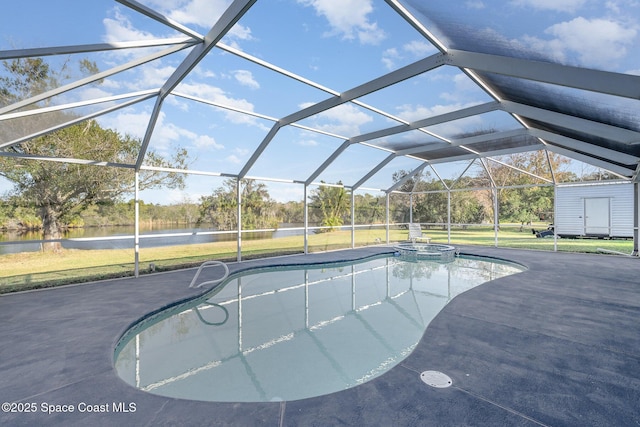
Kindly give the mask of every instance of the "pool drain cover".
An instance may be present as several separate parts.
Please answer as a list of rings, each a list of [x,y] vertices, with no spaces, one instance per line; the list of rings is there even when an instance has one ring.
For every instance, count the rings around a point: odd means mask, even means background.
[[[443,373],[438,371],[425,371],[420,374],[421,380],[428,385],[437,388],[446,388],[452,386],[452,381],[450,377]]]

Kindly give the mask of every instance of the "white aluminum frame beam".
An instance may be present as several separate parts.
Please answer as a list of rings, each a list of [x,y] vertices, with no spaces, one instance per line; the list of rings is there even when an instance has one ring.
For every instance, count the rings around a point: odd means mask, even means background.
[[[538,151],[547,147],[540,145],[531,145],[529,146],[524,146],[515,148],[511,148],[480,153],[469,152],[468,154],[463,154],[455,156],[438,159],[428,159],[429,164],[439,164],[466,160],[479,158],[483,158],[494,161],[498,160],[491,158],[494,156],[499,156],[525,152]],[[504,165],[514,168],[515,167],[506,164]]]
[[[115,0],[125,6],[134,10],[171,28],[188,36],[201,42],[204,41],[204,37],[200,34],[181,24],[138,2],[134,0]]]
[[[350,145],[385,136],[399,133],[445,122],[497,110],[501,105],[497,102],[491,102],[466,108],[421,120],[405,125],[397,126],[358,136],[351,139],[337,150],[310,178],[308,182],[312,181],[342,152]],[[430,148],[425,150],[426,146],[417,147],[404,150],[399,150],[394,152],[395,156],[408,155],[445,148],[456,145],[494,139],[498,135],[502,135],[502,137],[526,135],[526,130],[522,129],[517,130],[500,133],[488,134],[469,138],[478,138],[477,140],[469,139],[463,139],[456,141],[445,143],[430,143],[426,145]],[[478,157],[478,154],[472,154],[467,158],[473,158]]]
[[[385,191],[388,194],[390,194],[407,181],[412,178],[426,168],[429,164],[426,162],[424,162],[397,182],[395,183]]]
[[[451,188],[455,187],[458,182],[462,178],[475,162],[476,158],[472,158],[469,163],[462,172],[453,182],[451,186]]]
[[[171,95],[187,99],[219,108],[266,120],[276,123],[279,119],[252,111],[241,109],[236,107],[205,99],[182,93],[173,90]],[[316,133],[328,136],[342,140],[349,139],[344,136],[339,135],[319,129],[316,129],[311,127],[293,123],[288,126],[294,127]]]
[[[275,65],[228,45],[223,43],[219,43],[215,46],[220,49],[261,66],[275,72],[327,93],[335,96],[339,96],[339,92],[326,87]]]
[[[311,174],[305,182],[305,185],[310,185],[330,164],[343,152],[352,144],[350,140],[346,140],[338,148]]]
[[[305,78],[261,59],[255,57],[240,50],[219,42],[216,47],[229,53],[233,54],[251,62],[304,84],[334,96],[340,96],[339,92],[321,85],[320,84]],[[406,124],[408,123],[400,118],[355,99],[350,102],[393,120]],[[290,125],[296,126],[295,122]]]
[[[640,132],[637,132],[606,124],[569,115],[555,112],[510,101],[502,101],[501,106],[504,111],[526,118],[555,125],[589,134],[603,138],[627,144],[632,144],[636,141],[640,140]]]
[[[304,119],[311,116],[379,90],[415,76],[439,67],[443,65],[443,54],[436,54],[413,63],[373,80],[344,92],[339,95],[325,100],[310,106],[281,119],[281,124],[284,126]]]
[[[113,162],[99,161],[83,159],[71,158],[53,157],[47,156],[26,154],[4,151],[0,151],[0,157],[8,157],[27,160],[47,161],[63,163],[66,163],[95,166],[105,166],[129,169],[134,169],[136,165],[130,164],[119,163]]]
[[[553,145],[559,145],[570,149],[580,151],[585,154],[591,155],[610,160],[617,163],[626,164],[636,164],[640,161],[640,157],[638,157],[582,141],[556,134],[555,133],[534,128],[530,128],[529,132],[532,136],[540,138]]]
[[[512,130],[495,132],[477,135],[456,139],[451,141],[451,146],[455,146],[468,145],[490,141],[499,139],[503,139],[514,138],[528,135],[527,129],[514,129]]]
[[[520,173],[525,174],[530,176],[547,182],[551,184],[553,184],[553,180],[549,179],[517,167],[493,158],[494,157],[486,157],[485,159],[517,171]]]
[[[26,106],[42,101],[46,99],[72,90],[87,84],[104,79],[118,73],[152,61],[179,51],[185,48],[192,46],[192,44],[184,44],[170,47],[161,51],[121,65],[74,82],[51,90],[46,92],[10,105],[0,109],[0,115],[11,112]]]
[[[276,123],[272,127],[267,135],[262,141],[258,147],[256,148],[251,156],[239,173],[238,175],[240,179],[245,177],[251,168],[255,163],[273,139],[281,127],[280,123]]]
[[[157,101],[151,114],[147,129],[143,138],[138,158],[136,163],[136,167],[139,171],[147,151],[163,102],[166,97],[210,51],[216,44],[250,8],[254,4],[256,0],[234,0],[232,4],[228,7],[204,38],[202,43],[193,47],[191,51],[184,60],[167,80],[161,89]]]
[[[338,96],[332,97],[303,109],[283,118],[272,128],[272,130],[262,142],[252,157],[243,168],[240,174],[242,176],[248,172],[259,156],[264,151],[279,129],[284,126],[293,124],[308,117],[322,112],[371,93],[438,67],[442,65],[442,54],[436,54],[408,65],[378,78],[344,92]],[[325,161],[321,167],[310,178],[306,180],[307,185],[315,179],[320,172],[334,160],[338,152],[336,152]],[[345,148],[344,144],[338,149],[341,153]],[[349,145],[353,142],[348,141]]]
[[[545,148],[549,151],[569,157],[583,162],[609,171],[621,176],[629,178],[633,176],[635,169],[629,169],[625,167],[617,165],[598,159],[561,147],[549,143]]]
[[[487,175],[488,176],[490,181],[493,188],[496,188],[497,186],[492,174],[487,165],[485,159],[479,158],[480,162]]]
[[[192,45],[198,42],[188,38],[164,38],[162,39],[103,43],[97,44],[75,45],[61,46],[0,51],[0,60],[6,60],[22,58],[51,56],[95,52],[101,52],[113,50],[128,49],[145,48],[172,45]]]
[[[430,151],[435,151],[445,148],[456,147],[465,148],[464,145],[514,137],[524,136],[528,135],[527,129],[516,129],[507,131],[497,132],[479,135],[453,140],[449,143],[433,143],[407,149],[399,150],[395,154],[402,155],[406,155],[426,153]],[[476,155],[475,151],[470,150],[472,154]],[[520,147],[515,147],[513,148],[517,149]]]
[[[640,99],[640,76],[589,69],[546,62],[489,54],[449,49],[445,55],[447,64],[458,67],[498,74],[529,80],[553,84],[568,87],[634,99]]]
[[[500,104],[495,101],[487,103],[481,104],[474,106],[431,117],[412,122],[408,124],[395,126],[361,135],[352,138],[352,142],[362,142],[405,132],[435,125],[451,121],[495,111],[501,109]]]
[[[117,101],[123,99],[138,97],[148,97],[157,95],[159,89],[153,89],[136,92],[116,95],[71,103],[57,105],[30,110],[25,110],[18,112],[0,115],[0,122],[7,120],[22,118],[30,116],[65,110],[75,108],[99,104],[101,103]]]
[[[373,168],[362,178],[351,187],[353,191],[357,189],[361,186],[384,167],[397,157],[395,154],[390,154],[381,162]]]
[[[6,148],[34,138],[36,138],[47,134],[82,122],[126,107],[146,100],[155,97],[157,93],[149,93],[135,99],[86,115],[57,125],[32,134],[30,134],[8,142],[0,144],[0,149]]]
[[[444,53],[448,50],[444,43],[442,42],[431,32],[397,0],[384,0],[387,4],[417,31],[425,37],[435,48]]]
[[[414,147],[397,150],[395,153],[400,156],[411,156],[430,151],[434,151],[442,149],[451,148],[452,146],[451,144],[443,142],[430,142],[432,143],[427,143]],[[419,158],[423,161],[424,159]]]

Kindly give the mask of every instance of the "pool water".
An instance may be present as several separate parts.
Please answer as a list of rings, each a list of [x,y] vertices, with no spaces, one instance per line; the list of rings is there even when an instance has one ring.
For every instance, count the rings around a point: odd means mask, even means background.
[[[116,351],[116,369],[121,378],[137,388],[159,395],[203,401],[242,402],[288,401],[327,394],[359,385],[384,373],[407,357],[418,343],[429,323],[453,297],[484,282],[524,270],[520,266],[474,258],[459,257],[447,264],[430,261],[407,262],[397,257],[382,257],[351,264],[331,264],[255,270],[230,277],[225,283],[206,296],[149,318],[129,331],[120,342]]]

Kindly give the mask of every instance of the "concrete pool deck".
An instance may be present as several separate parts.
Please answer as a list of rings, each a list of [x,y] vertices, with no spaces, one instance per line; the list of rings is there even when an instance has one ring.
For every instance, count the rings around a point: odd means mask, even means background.
[[[640,259],[629,257],[559,253],[463,246],[461,253],[506,259],[525,265],[529,270],[481,285],[453,299],[432,321],[413,353],[389,372],[358,387],[311,399],[268,403],[214,403],[182,400],[152,395],[132,388],[118,377],[113,366],[113,353],[117,340],[130,325],[148,313],[179,300],[198,295],[202,292],[188,288],[194,269],[0,296],[0,402],[14,402],[13,412],[0,412],[0,426],[62,425],[67,426],[161,425],[302,426],[450,426],[473,425],[510,426],[640,426]],[[356,259],[392,250],[388,247],[370,247],[361,249],[228,264],[232,272],[257,266]],[[432,388],[421,381],[420,373],[426,370],[442,371],[454,380],[450,388]],[[43,413],[43,409],[63,410],[73,407],[74,412]],[[110,412],[87,412],[87,403],[94,409]]]

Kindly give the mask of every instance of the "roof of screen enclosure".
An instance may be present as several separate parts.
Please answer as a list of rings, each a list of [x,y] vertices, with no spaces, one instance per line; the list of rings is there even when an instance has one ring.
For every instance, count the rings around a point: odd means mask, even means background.
[[[640,153],[640,87],[638,42],[627,51],[627,59],[636,57],[635,69],[619,71],[614,62],[599,61],[598,69],[581,67],[578,60],[563,58],[532,41],[529,45],[508,35],[502,12],[508,3],[399,0],[363,1],[385,19],[361,24],[360,31],[370,30],[370,37],[391,35],[386,26],[421,48],[421,56],[409,58],[397,49],[375,47],[375,42],[357,46],[362,57],[356,59],[342,48],[344,43],[357,44],[355,40],[304,26],[304,13],[321,16],[320,2],[235,0],[208,22],[207,27],[180,22],[180,15],[153,6],[155,1],[118,0],[109,6],[128,16],[130,27],[143,20],[155,29],[125,33],[120,40],[106,40],[87,31],[87,38],[67,44],[0,50],[0,60],[31,57],[100,59],[100,71],[89,77],[78,78],[39,95],[0,108],[0,121],[31,123],[22,134],[0,132],[0,155],[21,157],[13,148],[29,139],[87,119],[109,120],[117,114],[130,116],[136,123],[143,145],[135,164],[117,166],[144,169],[146,152],[166,148],[162,135],[183,117],[187,125],[179,130],[199,157],[217,153],[224,146],[236,149],[235,161],[196,161],[191,170],[204,175],[281,180],[309,184],[325,180],[324,173],[341,158],[359,158],[361,153],[374,153],[370,165],[355,169],[354,177],[339,177],[347,188],[368,188],[378,172],[401,169],[417,171],[443,163],[479,159],[478,164],[506,154],[540,150],[557,153],[606,170],[630,180],[638,180]],[[473,102],[434,102],[431,90],[445,80],[475,91]],[[254,88],[234,97],[230,90],[201,90],[200,82],[231,75],[230,69]],[[537,22],[523,7],[520,16],[509,15],[511,28],[521,26],[525,32]],[[364,118],[360,126],[328,126],[332,117],[348,116]],[[119,78],[137,71],[146,74],[145,86],[129,87]],[[40,28],[40,39],[50,40],[69,23],[51,22],[51,29]],[[54,112],[73,112],[72,121],[52,123],[38,117],[68,117]],[[306,61],[315,56],[322,59],[322,72],[315,73]],[[364,55],[378,62],[386,59],[386,73],[369,65]],[[71,162],[109,164],[110,159],[64,159]],[[269,92],[270,103],[251,99],[250,93]],[[304,44],[309,36],[322,43],[314,53]],[[250,28],[252,43],[243,43],[239,33]],[[403,106],[411,104],[432,106],[407,113]],[[373,188],[392,192],[393,184]],[[269,56],[259,49],[269,45]],[[612,40],[610,49],[620,49]],[[298,23],[290,20],[300,14]]]

